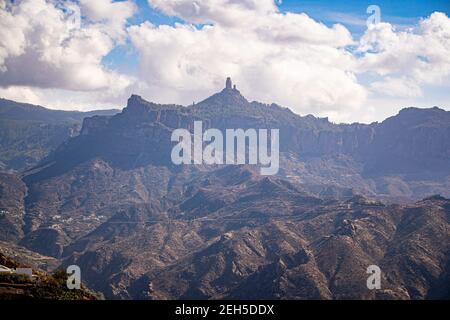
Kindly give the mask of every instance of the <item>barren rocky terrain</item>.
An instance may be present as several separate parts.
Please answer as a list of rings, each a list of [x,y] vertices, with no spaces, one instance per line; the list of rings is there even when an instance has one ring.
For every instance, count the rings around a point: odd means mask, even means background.
[[[150,103],[137,96],[130,97],[127,107],[117,115],[85,117],[80,133],[68,139],[46,155],[39,163],[20,172],[0,174],[0,250],[12,250],[22,257],[39,254],[49,269],[74,264],[81,266],[83,282],[90,288],[112,299],[425,299],[450,298],[449,254],[450,186],[450,113],[438,108],[422,109],[408,108],[381,123],[364,124],[337,124],[311,116],[301,117],[280,106],[249,102],[235,89],[226,89],[190,107]],[[171,146],[170,135],[175,128],[192,129],[194,120],[201,120],[210,128],[280,128],[280,170],[277,176],[260,176],[258,166],[241,166],[173,165],[170,159]],[[366,287],[367,267],[376,264],[382,269],[382,289],[370,290]]]

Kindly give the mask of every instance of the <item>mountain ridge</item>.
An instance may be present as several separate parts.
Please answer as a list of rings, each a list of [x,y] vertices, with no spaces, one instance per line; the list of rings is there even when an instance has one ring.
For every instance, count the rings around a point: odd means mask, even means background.
[[[450,134],[450,112],[435,107],[428,109],[408,108],[380,123],[364,124],[333,124],[326,119],[309,116],[303,117],[295,114],[287,108],[247,101],[236,88],[226,88],[197,104],[185,107],[177,105],[163,105],[149,102],[137,95],[132,95],[123,111],[111,117],[98,116],[86,118],[83,122],[80,135],[69,140],[67,144],[62,145],[42,164],[45,168],[43,172],[24,178],[32,180],[40,175],[44,176],[52,170],[52,166],[48,167],[47,163],[61,163],[65,165],[72,162],[76,164],[96,157],[100,157],[125,168],[154,164],[172,167],[169,157],[172,144],[170,140],[171,131],[177,128],[184,128],[193,131],[193,121],[203,121],[203,129],[216,128],[223,130],[230,128],[280,128],[280,151],[283,157],[294,157],[297,163],[301,162],[314,167],[327,166],[326,170],[335,170],[329,166],[346,167],[350,175],[357,173],[362,181],[385,179],[377,183],[374,194],[379,193],[376,189],[383,188],[399,190],[408,197],[417,192],[403,188],[410,179],[422,181],[435,181],[450,174],[447,162],[449,158],[450,142],[444,138]],[[299,168],[281,166],[281,173],[284,177],[295,176]],[[426,188],[432,188],[413,199],[436,193],[443,193],[444,187],[433,188],[428,182]],[[331,172],[342,186],[349,182],[337,172]],[[324,173],[315,172],[311,179],[315,180],[319,177],[328,178]],[[374,187],[358,185],[363,190]],[[443,180],[440,185],[449,183]],[[324,184],[318,181],[313,184]]]
[[[450,125],[449,112],[434,108],[427,110],[407,109],[381,123],[343,125],[330,123],[327,119],[296,115],[287,108],[248,101],[231,85],[209,99],[187,107],[151,103],[136,95],[130,97],[126,108],[114,115],[86,117],[78,133],[61,144],[21,178],[13,174],[0,174],[0,208],[4,211],[0,221],[0,233],[3,241],[57,260],[64,267],[73,264],[80,265],[86,285],[112,299],[220,299],[225,298],[284,299],[419,299],[448,298],[450,190],[449,147]],[[263,177],[253,165],[174,165],[171,161],[171,134],[174,129],[184,128],[192,132],[194,121],[203,121],[204,128],[280,129],[280,171],[276,176]],[[383,290],[375,292],[366,289],[367,266],[378,264],[383,271]]]
[[[0,129],[2,133],[0,136],[0,170],[8,170],[14,172],[19,172],[34,166],[56,149],[60,144],[79,133],[83,118],[95,115],[111,115],[120,111],[118,110],[103,110],[86,112],[54,110],[35,105],[20,103],[13,101],[4,99],[0,99]]]

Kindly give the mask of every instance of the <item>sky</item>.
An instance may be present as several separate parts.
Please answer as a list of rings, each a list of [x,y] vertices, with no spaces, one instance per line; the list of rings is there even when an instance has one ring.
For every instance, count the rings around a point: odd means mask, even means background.
[[[72,0],[0,0],[0,97],[65,110],[88,110],[124,107],[130,94],[138,94],[149,101],[187,105],[202,100],[223,88],[226,77],[230,76],[246,99],[282,105],[301,115],[311,114],[338,122],[364,122],[381,121],[405,107],[440,107],[450,111],[450,1],[388,1],[236,0]]]

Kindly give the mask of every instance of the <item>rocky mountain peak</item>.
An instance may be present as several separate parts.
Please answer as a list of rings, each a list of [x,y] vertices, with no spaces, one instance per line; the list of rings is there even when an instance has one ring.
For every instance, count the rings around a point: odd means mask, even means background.
[[[159,104],[147,101],[140,96],[133,93],[128,100],[126,108],[123,109],[122,115],[124,119],[134,119],[139,121],[142,120],[152,121],[159,117],[158,115],[162,112],[171,110],[175,112],[181,107],[173,104]]]
[[[230,77],[227,77],[224,91],[227,91],[233,93],[239,93],[238,89],[237,91],[237,87],[234,83],[234,86],[233,83]]]
[[[417,125],[419,124],[436,125],[448,125],[448,121],[450,118],[450,112],[444,110],[435,106],[431,108],[420,108],[412,107],[404,108],[400,110],[397,116],[388,118],[385,122],[388,123],[393,121],[391,120],[396,120],[401,123],[413,123]]]
[[[227,77],[226,81],[226,85],[225,89],[229,89],[228,90],[232,89],[232,82],[230,77]]]
[[[152,104],[149,102],[145,100],[140,96],[135,94],[132,94],[128,100],[126,108],[123,110],[128,112],[133,111],[142,111],[148,109]]]
[[[135,103],[146,102],[140,95],[132,94],[128,100],[128,105]]]
[[[207,106],[236,107],[240,107],[247,106],[251,103],[244,97],[233,83],[229,76],[226,80],[225,87],[223,90],[200,102],[197,106]]]
[[[234,86],[230,77],[227,77],[226,82],[225,90],[232,90],[237,91],[237,88],[235,84]]]

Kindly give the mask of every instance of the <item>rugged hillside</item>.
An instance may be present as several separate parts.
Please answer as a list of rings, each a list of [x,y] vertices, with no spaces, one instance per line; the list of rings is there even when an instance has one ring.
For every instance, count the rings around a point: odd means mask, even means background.
[[[17,176],[10,174],[0,173],[0,241],[8,241],[17,242],[24,236],[22,228],[24,224],[25,206],[24,201],[26,194],[26,186]]]
[[[90,291],[83,287],[79,290],[68,290],[66,284],[67,277],[63,271],[57,271],[51,275],[40,270],[33,269],[34,279],[27,276],[12,274],[0,273],[0,300],[26,300],[30,299],[49,300],[97,300],[100,296]],[[19,268],[27,268],[30,266],[21,264],[0,252],[0,265],[12,269]]]
[[[124,203],[112,203],[102,212],[110,213],[94,223],[84,221],[87,217],[70,210],[64,218],[41,227],[28,234],[21,243],[32,249],[57,256],[65,265],[78,264],[83,271],[83,281],[94,290],[103,292],[107,298],[172,299],[226,298],[361,299],[407,299],[448,298],[448,288],[450,200],[436,196],[408,205],[387,205],[358,196],[345,201],[320,199],[282,179],[275,177],[262,177],[251,167],[229,166],[200,173],[179,187],[175,187],[163,197],[150,196],[146,201],[128,198]],[[381,267],[383,277],[381,290],[371,291],[366,288],[366,268],[373,263]],[[46,234],[55,234],[66,242],[50,240]],[[48,250],[54,246],[60,246],[57,251]],[[76,235],[73,230],[84,230]]]
[[[121,205],[109,210],[113,215],[84,236],[80,236],[61,248],[64,265],[76,264],[82,267],[84,280],[92,288],[102,292],[109,298],[171,299],[184,298],[245,298],[342,299],[347,298],[370,299],[416,299],[448,297],[448,283],[450,200],[435,196],[410,205],[387,205],[358,196],[345,201],[321,200],[277,177],[260,177],[253,168],[232,166],[199,174],[183,186],[181,194],[157,206],[149,202]],[[367,267],[373,264],[379,265],[383,271],[382,290],[372,291],[366,288]],[[71,227],[60,221],[59,225],[69,233]],[[72,212],[69,217],[78,217]]]
[[[80,265],[85,283],[110,298],[175,299],[182,298],[221,298],[420,299],[449,297],[449,232],[450,200],[433,194],[450,197],[449,112],[439,109],[407,109],[381,123],[341,125],[311,116],[301,117],[280,106],[248,102],[236,89],[227,88],[199,103],[188,107],[154,104],[134,95],[130,97],[126,109],[113,116],[95,116],[84,119],[80,133],[61,145],[35,168],[26,172],[22,180],[13,175],[0,175],[0,203],[5,209],[0,225],[8,243],[57,259],[62,265],[75,264]],[[205,128],[280,128],[280,174],[269,177],[260,176],[258,166],[216,166],[198,165],[174,166],[170,160],[172,131],[179,127],[192,131],[194,120],[202,120]],[[367,266],[377,264],[382,270],[382,290],[372,291],[366,288]]]
[[[400,111],[398,115],[387,119],[377,126],[373,141],[365,156],[365,171],[370,174],[376,175],[387,174],[407,174],[419,176],[427,176],[432,177],[441,173],[448,174],[449,170],[450,148],[450,141],[448,138],[450,135],[450,113],[436,107],[429,109],[406,108]]]
[[[414,204],[403,206],[394,205],[388,206],[359,197],[344,201],[324,201],[309,195],[278,178],[261,178],[244,170],[238,174],[231,167],[225,176],[222,172],[215,172],[214,177],[208,177],[187,186],[188,192],[183,200],[166,213],[160,214],[142,206],[124,209],[89,234],[79,239],[64,252],[65,264],[79,264],[85,271],[86,281],[94,288],[105,293],[108,297],[155,299],[265,298],[324,299],[385,299],[416,299],[448,297],[449,236],[450,200],[438,197],[430,198]],[[383,272],[383,290],[373,291],[366,288],[367,267],[373,264],[379,265]],[[238,184],[225,187],[221,184],[207,185],[212,178],[242,175],[248,177]]]
[[[38,106],[16,102],[0,98],[0,169],[5,170],[15,170],[19,171],[28,167],[35,165],[63,142],[73,136],[77,135],[81,127],[82,120],[86,117],[97,115],[112,115],[120,111],[118,110],[103,110],[88,112],[65,111],[53,110],[48,109]]]

